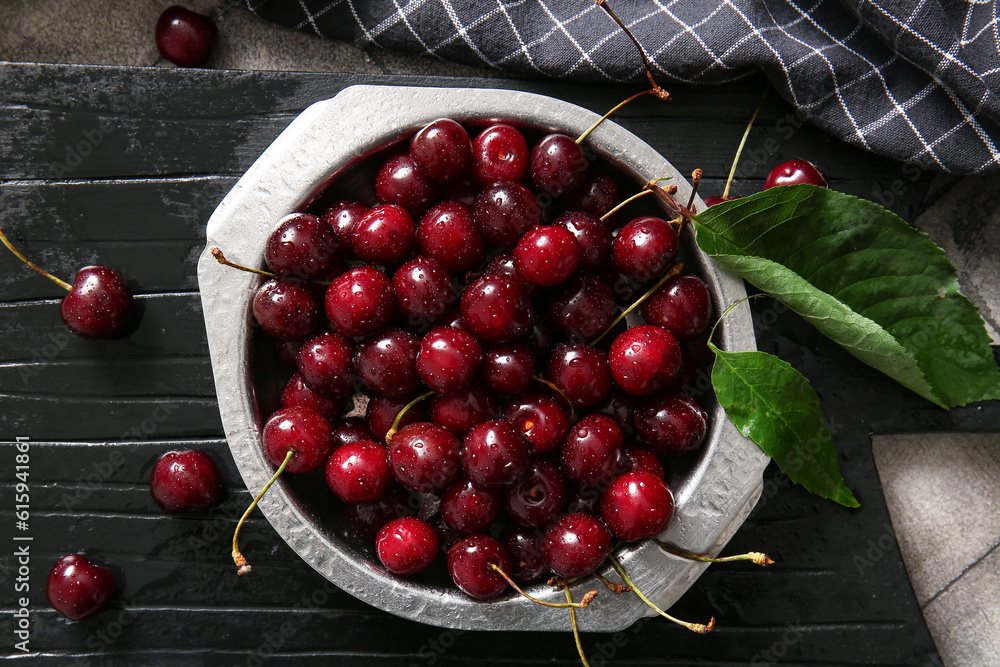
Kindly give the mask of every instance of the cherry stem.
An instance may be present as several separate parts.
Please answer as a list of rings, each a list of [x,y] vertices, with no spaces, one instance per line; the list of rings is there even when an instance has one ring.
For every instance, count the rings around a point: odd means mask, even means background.
[[[575,604],[574,604],[571,593],[568,586],[563,586],[563,589],[571,617],[571,625],[575,642],[583,667],[590,667],[583,648],[581,640],[577,621]]]
[[[575,141],[579,146],[596,128],[613,114],[634,100],[645,95],[655,93],[654,89],[646,89],[627,98],[618,104],[605,114],[580,135]]]
[[[748,561],[761,566],[768,566],[774,564],[774,561],[765,554],[760,552],[750,552],[743,554],[726,557],[710,557],[694,553],[652,537],[652,541],[665,551],[676,556],[690,560],[701,562],[716,563],[723,563],[741,561]]]
[[[746,296],[729,305],[716,321],[713,325],[708,337],[708,346],[714,349],[717,349],[711,342],[714,337],[715,331],[718,326],[733,309],[750,299],[768,295],[761,293]]]
[[[732,164],[723,193],[722,198],[724,200],[728,199],[731,185],[734,178],[735,172],[740,158],[749,134],[761,109],[769,89],[769,81],[765,85],[764,90],[758,103],[747,125]]]
[[[54,276],[27,259],[24,255],[13,246],[0,229],[0,241],[17,257],[28,266],[57,284],[68,291],[73,288],[70,284]]]
[[[240,551],[238,545],[238,541],[240,530],[248,517],[260,500],[272,485],[284,471],[290,461],[296,454],[295,449],[289,449],[283,462],[254,499],[239,521],[234,532],[232,550],[232,556],[235,563],[238,568],[237,574],[242,575],[250,572],[252,568]]]
[[[507,581],[512,588],[524,597],[537,604],[554,608],[561,608],[574,607],[583,609],[588,607],[591,601],[598,595],[596,590],[587,593],[580,602],[576,602],[556,603],[544,601],[536,598],[523,591],[514,580],[497,565],[494,563],[489,563],[487,567],[496,572]]]
[[[674,212],[687,219],[691,220],[698,221],[696,214],[688,207],[682,205],[672,196],[676,191],[675,187],[671,186],[673,190],[663,188],[651,181],[646,187],[661,197]]]
[[[598,573],[594,572],[594,576],[606,585],[613,593],[618,594],[629,592],[633,589],[625,585],[613,582]]]
[[[570,413],[569,417],[571,423],[575,421],[575,412],[574,405],[565,392],[552,382],[539,376],[533,375],[532,379],[545,385],[555,392],[565,401],[569,408]]]
[[[231,262],[225,256],[221,249],[217,247],[213,247],[209,250],[213,256],[221,264],[247,272],[253,273],[259,275],[269,278],[277,278],[276,274],[269,272],[255,269]]]
[[[698,187],[703,176],[703,171],[700,169],[695,169],[692,174],[691,178],[692,184],[692,190],[687,203],[687,208],[691,209],[697,192]]]
[[[675,263],[669,269],[654,285],[614,319],[608,327],[592,341],[588,344],[593,347],[598,343],[621,321],[631,312],[648,298],[668,280],[679,274],[684,268],[684,263]]]
[[[596,0],[596,4],[602,8],[619,26],[635,45],[639,52],[642,59],[647,77],[652,87],[652,92],[661,99],[669,101],[671,97],[669,93],[657,84],[652,75],[651,66],[649,59],[641,45],[629,29],[616,15],[607,4],[606,0]]]
[[[434,391],[429,391],[418,396],[404,406],[396,416],[390,428],[386,434],[385,438],[386,444],[390,443],[392,439],[399,429],[401,421],[404,415],[418,403],[434,395]]]
[[[605,221],[622,208],[628,204],[648,194],[652,193],[652,190],[648,189],[644,189],[639,192],[631,196],[618,204],[613,208],[599,218],[603,222]]]
[[[696,633],[701,634],[705,634],[709,632],[714,628],[715,622],[714,617],[710,619],[709,624],[703,624],[691,623],[680,620],[670,615],[661,609],[641,592],[634,583],[628,576],[618,559],[612,554],[608,556],[613,567],[626,584],[650,607],[663,617]]]

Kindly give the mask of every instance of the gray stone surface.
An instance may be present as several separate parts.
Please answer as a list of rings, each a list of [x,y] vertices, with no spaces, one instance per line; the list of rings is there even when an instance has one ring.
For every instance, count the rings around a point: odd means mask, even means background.
[[[909,576],[920,604],[925,605],[965,574],[967,568],[995,548],[1000,540],[1000,434],[954,434],[933,436],[911,435],[880,436],[874,439],[874,453],[887,503]],[[981,600],[998,608],[998,588]]]

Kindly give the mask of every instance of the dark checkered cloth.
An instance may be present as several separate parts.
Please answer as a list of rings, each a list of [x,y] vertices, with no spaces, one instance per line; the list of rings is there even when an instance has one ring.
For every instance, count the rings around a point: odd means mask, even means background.
[[[848,142],[897,159],[958,174],[1000,170],[1000,89],[1000,21],[995,0],[613,0],[610,5],[647,49],[660,82],[725,83],[762,70],[779,92],[812,122]],[[449,61],[489,67],[521,75],[540,75],[581,80],[642,81],[644,77],[640,58],[627,38],[602,9],[585,0],[245,0],[250,9],[261,17],[319,35],[416,54],[428,54]]]

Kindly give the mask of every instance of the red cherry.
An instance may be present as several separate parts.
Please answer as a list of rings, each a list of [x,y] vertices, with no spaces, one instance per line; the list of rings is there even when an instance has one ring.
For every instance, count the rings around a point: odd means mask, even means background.
[[[46,592],[50,605],[70,620],[79,620],[99,611],[105,607],[113,595],[115,584],[113,575],[108,569],[91,562],[80,554],[72,554],[60,558],[51,569],[48,577]]]
[[[325,302],[325,312],[332,326],[338,331],[348,337],[361,336],[371,333],[388,323],[395,309],[395,296],[391,281],[381,272],[369,266],[362,266],[350,270],[334,279],[326,291]]]
[[[422,128],[410,141],[409,153],[417,169],[429,178],[440,183],[453,183],[467,176],[472,166],[472,149],[471,140],[465,128],[456,121],[445,118],[434,121]]]
[[[673,262],[679,250],[679,241],[677,233],[673,226],[661,218],[650,216],[644,216],[632,220],[621,229],[613,242],[612,254],[617,270],[642,284],[662,275]]]
[[[638,437],[654,451],[670,455],[680,455],[697,449],[705,438],[708,420],[706,412],[693,399],[679,392],[670,392],[645,399],[637,408],[634,417]]]
[[[461,480],[445,490],[441,497],[441,513],[444,520],[449,527],[461,534],[485,533],[498,517],[503,506],[503,496],[499,490],[481,489],[468,480]]]
[[[770,171],[763,186],[765,190],[773,187],[785,185],[810,184],[822,187],[828,187],[828,182],[823,172],[810,162],[799,159],[793,159],[779,165]]]
[[[301,474],[315,470],[325,462],[333,447],[330,425],[320,414],[308,408],[293,407],[280,409],[272,415],[265,424],[262,435],[264,451],[275,466],[280,466],[284,461],[288,452],[292,450],[296,453],[288,462],[286,469],[289,473]]]
[[[377,206],[371,209],[359,220],[352,227],[350,242],[351,249],[357,257],[372,264],[387,265],[394,264],[406,255],[412,247],[416,229],[412,218],[405,208],[391,203]]]
[[[669,387],[675,383],[681,368],[681,349],[675,337],[665,329],[652,325],[639,325],[627,330],[616,338],[611,345],[608,356],[611,374],[619,387],[628,393],[637,396],[644,396]]]
[[[460,469],[460,457],[461,443],[453,434],[439,425],[427,422],[417,422],[401,429],[393,437],[389,445],[389,461],[394,477],[405,487],[416,491],[434,492],[444,488],[457,477]]]
[[[674,501],[672,493],[664,480],[651,472],[635,471],[625,473],[612,482],[603,493],[601,499],[601,514],[608,528],[615,537],[629,542],[659,534],[669,524],[674,512]]]
[[[377,500],[388,490],[393,480],[385,448],[373,441],[356,441],[341,446],[332,453],[325,464],[325,477],[328,485],[337,497],[347,503],[365,503]]]
[[[380,530],[376,539],[376,549],[379,559],[388,570],[403,576],[414,574],[425,570],[436,559],[439,549],[439,540],[434,530],[423,520],[413,517],[403,517],[392,520]]]
[[[514,426],[504,420],[496,420],[480,424],[469,430],[464,439],[461,451],[461,462],[466,478],[482,488],[495,488],[508,485],[520,478],[527,470],[530,464],[530,449],[527,442]]]
[[[592,574],[604,561],[612,550],[612,541],[610,533],[601,521],[591,515],[580,513],[572,513],[563,516],[548,527],[545,532],[544,544],[547,566],[555,574],[562,577],[577,578]]]
[[[527,176],[529,167],[529,148],[524,135],[511,125],[497,124],[484,129],[473,141],[473,171],[475,180],[482,186],[502,180],[523,182]]]
[[[604,486],[626,469],[625,444],[621,428],[609,417],[599,413],[593,413],[583,418],[571,428],[562,447],[560,455],[560,467],[569,480],[579,485]]]
[[[60,304],[60,316],[67,327],[74,333],[86,338],[106,338],[115,336],[122,332],[129,323],[133,302],[132,295],[123,277],[117,272],[109,268],[100,266],[87,266],[77,272],[72,287]]]
[[[536,226],[524,234],[517,243],[512,253],[518,276],[523,280],[536,285],[549,286],[561,284],[573,276],[580,264],[581,256],[581,248],[574,235],[562,226]]]
[[[642,304],[643,317],[646,323],[660,326],[672,333],[680,343],[689,340],[706,330],[711,321],[712,307],[710,294],[706,284],[699,277],[689,274],[682,274],[669,279]]]
[[[150,481],[150,492],[157,505],[167,513],[176,513],[188,510],[206,510],[216,505],[222,496],[222,483],[218,468],[212,458],[200,449],[170,450],[159,457],[153,469]]]
[[[487,248],[486,242],[474,225],[471,209],[467,204],[451,201],[445,201],[433,207],[423,216],[417,229],[417,243],[421,253],[437,261],[451,272],[460,273],[471,270],[481,262],[485,256]]]
[[[303,279],[312,279],[323,278],[332,272],[337,266],[337,252],[341,244],[335,231],[328,223],[313,215],[301,213],[289,216],[280,222],[277,228],[269,235],[265,251],[265,261],[269,269],[279,276]]]
[[[480,534],[467,537],[452,545],[448,553],[448,569],[453,580],[460,589],[471,596],[480,599],[488,599],[496,597],[507,588],[508,583],[501,575],[489,568],[489,564],[494,564],[507,573],[512,569],[511,559],[499,541],[490,536]]]
[[[281,396],[281,407],[308,407],[318,412],[326,419],[332,421],[341,415],[345,407],[345,399],[341,397],[330,398],[315,392],[306,384],[300,373],[295,373],[289,380],[284,389]]]
[[[165,59],[183,67],[202,67],[207,63],[218,37],[218,29],[209,17],[199,14],[181,6],[172,6],[164,10],[157,21],[155,32],[157,49]]]
[[[424,175],[417,169],[413,159],[408,153],[401,153],[388,159],[377,174],[375,184],[376,193],[381,203],[399,205],[414,216],[420,216],[436,202],[440,200],[440,188],[438,184]]]
[[[416,360],[416,369],[421,379],[431,390],[444,395],[457,394],[467,390],[482,360],[482,348],[474,336],[461,330],[446,328],[438,328],[427,333],[421,341]]]

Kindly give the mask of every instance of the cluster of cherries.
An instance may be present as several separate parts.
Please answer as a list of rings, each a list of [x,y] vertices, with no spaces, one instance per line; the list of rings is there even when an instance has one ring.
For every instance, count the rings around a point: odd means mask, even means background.
[[[631,542],[662,532],[673,515],[674,503],[661,458],[691,452],[704,440],[708,417],[695,401],[677,390],[694,372],[704,337],[712,312],[706,283],[674,263],[679,247],[677,226],[652,215],[635,217],[614,234],[611,212],[618,200],[618,185],[608,174],[596,172],[578,142],[563,134],[548,134],[531,147],[522,131],[508,124],[493,124],[471,138],[464,125],[442,118],[417,131],[406,149],[384,161],[375,179],[376,206],[343,200],[319,215],[300,213],[283,219],[267,240],[265,262],[273,277],[258,287],[251,303],[256,322],[277,341],[279,358],[296,369],[262,432],[263,447],[274,465],[299,474],[321,469],[332,492],[348,506],[349,525],[375,543],[377,556],[389,571],[408,576],[426,569],[444,549],[451,576],[461,590],[481,600],[499,595],[511,579],[526,585],[553,574],[572,579],[593,573],[610,554],[614,538]],[[626,329],[616,300],[630,302],[643,290],[652,292],[641,306],[645,323]],[[359,393],[368,397],[364,417],[342,418],[349,398]]]

